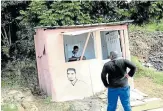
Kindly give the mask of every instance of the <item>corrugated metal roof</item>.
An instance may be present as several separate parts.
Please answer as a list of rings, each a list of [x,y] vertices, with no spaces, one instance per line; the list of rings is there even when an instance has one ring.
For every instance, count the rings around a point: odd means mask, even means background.
[[[36,29],[41,29],[39,28],[46,29],[57,29],[70,28],[76,28],[89,27],[102,26],[116,25],[120,25],[133,22],[135,20],[128,20],[124,21],[114,22],[104,23],[90,24],[76,25],[72,25],[58,26],[38,26],[33,28]]]

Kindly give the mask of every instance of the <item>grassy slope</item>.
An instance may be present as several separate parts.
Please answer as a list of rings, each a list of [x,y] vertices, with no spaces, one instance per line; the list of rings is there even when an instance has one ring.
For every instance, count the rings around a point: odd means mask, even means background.
[[[130,25],[129,27],[130,31],[138,30],[145,31],[153,32],[156,31],[163,31],[163,21],[162,19],[160,23],[157,23],[153,22],[146,24],[141,25],[143,26],[134,25]]]
[[[153,69],[154,68],[149,68],[142,66],[142,65],[139,61],[137,57],[132,57],[132,61],[136,64],[137,68],[137,71],[135,75],[136,78],[143,77],[149,77],[150,78],[155,82],[159,84],[163,85],[163,72],[159,72]]]

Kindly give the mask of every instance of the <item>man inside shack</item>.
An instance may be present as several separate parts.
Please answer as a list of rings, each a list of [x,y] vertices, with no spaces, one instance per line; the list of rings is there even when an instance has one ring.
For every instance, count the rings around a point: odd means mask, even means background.
[[[118,53],[117,51],[113,51],[111,52],[110,53],[110,57],[111,61],[107,62],[103,67],[102,73],[101,74],[101,78],[103,83],[106,88],[108,88],[108,104],[107,111],[116,111],[118,97],[120,97],[121,102],[123,107],[125,111],[131,111],[130,100],[130,86],[128,84],[128,78],[133,76],[134,75],[136,70],[136,66],[128,60],[118,57]],[[130,70],[127,75],[126,71],[127,73],[127,68],[131,69]],[[105,77],[108,75],[108,78],[107,78]],[[107,79],[108,79],[108,83],[107,80]]]
[[[72,55],[69,59],[69,62],[74,61],[75,61],[79,60],[78,51],[79,51],[79,47],[78,46],[74,46],[73,48]]]
[[[73,48],[72,55],[69,59],[69,62],[73,61],[77,61],[80,60],[80,56],[78,55],[79,47],[78,46],[74,46]],[[83,56],[83,60],[87,59],[85,58],[87,57]]]

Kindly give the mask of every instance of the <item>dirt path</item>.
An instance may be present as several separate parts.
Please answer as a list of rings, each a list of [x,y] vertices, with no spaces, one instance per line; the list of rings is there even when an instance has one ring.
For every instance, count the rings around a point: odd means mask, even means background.
[[[160,85],[153,82],[150,78],[146,77],[142,77],[140,78],[135,78],[134,82],[135,86],[135,88],[136,88],[142,92],[145,93],[151,97],[155,97],[162,98],[163,100],[163,85]]]
[[[26,89],[21,88],[17,89],[12,89],[4,88],[0,91],[2,91],[2,107],[3,111],[106,111],[107,100],[106,99],[106,93],[101,93],[100,96],[96,96],[88,98],[81,100],[77,100],[65,102],[51,102],[51,99],[49,98],[44,98],[41,96],[33,96],[30,90],[26,88]]]

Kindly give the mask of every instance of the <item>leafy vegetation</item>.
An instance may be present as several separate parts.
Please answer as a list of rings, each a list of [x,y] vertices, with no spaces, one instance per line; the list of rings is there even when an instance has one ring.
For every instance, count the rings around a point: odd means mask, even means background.
[[[159,21],[160,21],[160,20],[163,16],[162,10],[163,8],[163,2],[161,1],[156,2],[144,1],[132,1],[134,2],[130,2],[126,7],[127,8],[123,8],[122,6],[122,10],[120,7],[119,13],[123,15],[123,16],[129,18],[127,19],[131,19],[135,20],[136,23],[140,25],[143,23],[147,23],[151,21],[153,22],[156,21],[156,22]]]
[[[154,80],[154,82],[161,84],[163,84],[163,72],[159,72],[152,68],[148,68],[143,66],[139,61],[137,57],[132,57],[132,61],[136,64],[137,68],[137,70],[135,76],[136,77],[140,77],[145,76],[143,77],[148,77]]]
[[[3,68],[1,72],[2,72],[2,80],[1,78],[2,83],[2,87],[12,87],[12,88],[21,86],[22,87],[26,87],[33,88],[38,85],[36,69],[35,61],[27,60],[25,61],[15,61],[9,62],[7,63],[7,67]]]

